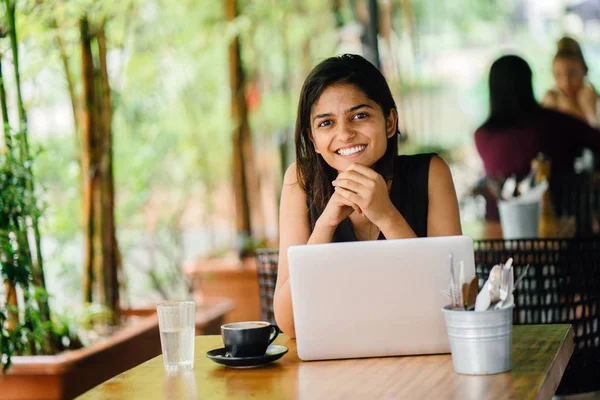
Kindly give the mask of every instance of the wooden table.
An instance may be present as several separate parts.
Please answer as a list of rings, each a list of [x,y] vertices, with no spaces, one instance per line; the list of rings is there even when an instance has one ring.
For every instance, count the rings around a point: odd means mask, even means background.
[[[503,239],[503,235],[500,221],[483,221],[472,222],[463,224],[463,234],[469,236],[475,240],[490,239]],[[546,232],[538,237],[542,238],[573,238],[576,232],[576,222],[574,217],[559,217],[556,221],[556,230],[551,232]]]
[[[482,376],[459,375],[454,372],[450,355],[418,356],[311,362],[303,362],[298,359],[295,341],[280,336],[277,342],[291,349],[282,359],[265,367],[253,369],[231,369],[215,364],[204,356],[207,351],[223,345],[220,336],[197,336],[195,344],[195,370],[170,377],[164,371],[161,355],[110,380],[79,397],[86,400],[108,399],[299,399],[426,399],[550,399],[558,386],[573,350],[573,332],[569,325],[534,325],[530,326],[513,326],[513,366],[511,371],[502,374]]]

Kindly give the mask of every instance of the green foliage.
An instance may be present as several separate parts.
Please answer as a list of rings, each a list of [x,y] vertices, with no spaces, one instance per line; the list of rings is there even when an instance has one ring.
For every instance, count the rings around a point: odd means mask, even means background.
[[[24,163],[19,162],[16,150],[8,148],[4,153],[0,153],[0,274],[2,281],[10,283],[14,289],[20,288],[23,295],[24,301],[21,309],[0,300],[0,344],[1,354],[0,358],[4,372],[10,365],[12,355],[45,354],[52,350],[51,341],[62,343],[65,336],[69,339],[69,345],[77,344],[76,336],[69,332],[62,332],[53,321],[43,321],[40,315],[39,304],[46,304],[48,295],[44,289],[33,285],[32,280],[33,266],[28,242],[29,226],[32,217],[41,215],[34,196],[30,189],[33,178],[29,166],[34,160],[28,160]],[[15,134],[13,143],[19,143],[19,136]],[[9,322],[9,314],[13,314],[16,318]],[[65,349],[64,345],[54,347],[58,350]]]
[[[7,312],[19,312],[19,310],[8,307],[0,307],[0,360],[2,364],[3,374],[10,367],[12,355],[31,355],[48,354],[48,340],[56,341],[55,351],[63,351],[69,349],[76,349],[83,346],[76,329],[77,325],[73,320],[62,317],[57,317],[53,315],[53,319],[49,321],[41,321],[38,305],[40,298],[47,296],[46,292],[38,288],[23,291],[25,302],[21,318],[14,329],[9,329]]]
[[[240,258],[249,257],[255,257],[257,249],[269,247],[267,243],[264,239],[260,239],[252,236],[242,236],[237,237],[236,243],[234,245],[234,250],[236,251]]]
[[[422,144],[413,141],[409,141],[402,144],[400,148],[400,154],[413,154],[436,153],[447,161],[451,162],[452,149],[445,147],[441,145],[431,144]]]
[[[16,151],[9,149],[0,155],[0,274],[4,280],[27,287],[30,281],[32,268],[30,255],[26,246],[27,236],[28,217],[38,212],[33,195],[28,188],[28,183],[33,179],[28,169],[18,162]]]
[[[17,338],[17,334],[14,330],[8,329],[7,320],[8,322],[7,312],[6,308],[0,307],[0,362],[4,374],[11,364],[11,357],[18,352],[18,347],[22,342]]]
[[[183,243],[171,239],[191,225],[216,232],[218,228],[209,218],[217,208],[215,192],[231,184],[231,132],[236,123],[231,117],[227,46],[235,35],[240,33],[242,58],[248,87],[260,95],[249,111],[255,147],[264,146],[260,155],[278,152],[276,135],[292,136],[299,90],[312,65],[341,49],[331,2],[319,0],[238,0],[240,15],[235,21],[226,22],[223,1],[171,0],[73,0],[53,1],[19,0],[18,19],[22,54],[22,77],[34,89],[26,100],[31,109],[70,109],[70,100],[58,42],[62,38],[76,93],[81,94],[79,33],[78,20],[85,11],[95,22],[106,20],[113,108],[114,162],[117,228],[126,275],[141,281],[147,298],[160,281],[165,288],[178,280],[173,268],[183,253]],[[433,1],[413,0],[414,18],[408,18],[400,6],[409,2],[392,1],[394,37],[391,46],[402,79],[393,83],[399,101],[409,97],[422,120],[436,120],[447,105],[437,102],[439,92],[450,93],[472,126],[437,124],[424,136],[449,147],[472,142],[472,131],[487,113],[487,66],[466,65],[472,59],[456,60],[467,51],[491,53],[507,51],[507,45],[515,45],[515,50],[525,55],[534,70],[538,97],[553,83],[549,70],[550,45],[541,45],[516,18],[520,0],[447,0]],[[30,140],[45,149],[36,159],[35,174],[45,187],[46,211],[43,227],[55,245],[47,252],[47,270],[77,296],[80,284],[78,242],[81,235],[80,139],[74,128],[62,126]],[[449,64],[463,62],[468,72],[478,67],[482,73],[473,74],[468,83],[451,81],[450,72],[438,73],[447,65],[436,65],[437,56],[455,54]],[[147,255],[156,253],[155,264],[136,275],[141,263],[136,257],[142,249]],[[201,199],[204,215],[184,220],[195,204],[185,204],[188,199]],[[351,23],[355,17],[349,0],[342,0],[342,22]],[[444,151],[440,148],[418,147],[420,143],[408,143],[402,147],[407,151]],[[226,238],[238,249],[257,247],[232,236]],[[171,251],[157,251],[160,243],[168,247],[181,246]],[[590,78],[597,79],[600,69],[592,68]],[[145,237],[155,250],[140,244]],[[217,248],[225,242],[208,239]],[[593,52],[587,63],[594,65]],[[0,52],[7,45],[0,41]]]

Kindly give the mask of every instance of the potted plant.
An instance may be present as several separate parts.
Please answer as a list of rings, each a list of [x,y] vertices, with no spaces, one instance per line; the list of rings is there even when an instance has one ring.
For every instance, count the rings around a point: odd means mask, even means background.
[[[19,118],[16,129],[11,129],[4,82],[0,73],[0,103],[3,119],[4,135],[0,145],[0,270],[5,296],[0,301],[0,358],[3,372],[0,378],[0,399],[19,398],[72,398],[111,377],[161,353],[157,319],[155,315],[144,317],[138,322],[120,326],[117,277],[118,250],[114,234],[113,213],[105,208],[86,209],[86,221],[91,228],[85,232],[102,236],[112,249],[111,258],[104,257],[106,246],[101,247],[103,257],[94,257],[94,261],[101,260],[101,265],[90,263],[85,266],[86,276],[96,278],[88,280],[89,286],[104,289],[100,299],[92,299],[90,293],[86,298],[100,305],[102,320],[94,319],[106,327],[93,343],[83,348],[78,329],[67,318],[57,316],[50,311],[45,283],[40,231],[38,221],[42,214],[37,194],[27,135],[27,121],[21,95],[14,0],[5,0],[7,31],[11,46],[15,76],[16,106]],[[85,176],[86,201],[92,202],[99,196],[110,208],[113,202],[105,201],[113,192],[102,188],[112,187],[112,178],[110,152],[110,130],[104,122],[110,122],[108,87],[103,42],[103,25],[92,36],[87,30],[87,20],[83,18],[80,25],[82,34],[84,90],[87,114],[86,135],[105,138],[99,150],[97,140],[92,140],[87,149],[87,168],[94,169],[101,163],[104,175]],[[92,40],[98,48],[100,68],[91,59]],[[103,110],[103,120],[98,119],[97,109]],[[98,330],[96,324],[87,329]],[[99,237],[91,235],[91,242]],[[99,86],[103,91],[93,92]]]

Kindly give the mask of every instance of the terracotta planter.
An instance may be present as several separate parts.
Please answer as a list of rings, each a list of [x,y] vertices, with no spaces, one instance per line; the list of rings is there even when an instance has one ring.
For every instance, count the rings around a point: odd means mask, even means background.
[[[51,356],[17,356],[12,358],[13,364],[5,376],[0,376],[0,399],[70,399],[115,376],[156,356],[161,354],[160,340],[157,317],[152,315],[140,319],[111,336],[88,347]]]
[[[206,297],[200,301],[196,300],[195,335],[220,335],[220,327],[225,321],[226,317],[234,308],[233,301],[227,298],[212,298]],[[156,305],[149,307],[122,310],[122,314],[129,317],[134,316],[148,316],[156,314]]]
[[[225,317],[225,323],[231,322],[261,320],[260,307],[260,297],[256,265],[256,261],[254,257],[245,258],[241,260],[233,257],[229,258],[207,259],[187,262],[183,265],[182,269],[185,274],[191,278],[197,305],[203,298],[214,297],[226,297],[233,301],[235,309]]]

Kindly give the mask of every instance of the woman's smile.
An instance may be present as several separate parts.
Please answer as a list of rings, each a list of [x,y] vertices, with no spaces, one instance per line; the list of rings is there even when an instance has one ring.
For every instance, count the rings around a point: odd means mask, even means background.
[[[364,144],[360,144],[358,145],[354,145],[341,148],[335,151],[337,155],[346,159],[351,159],[353,160],[361,156],[364,152],[368,145]]]

